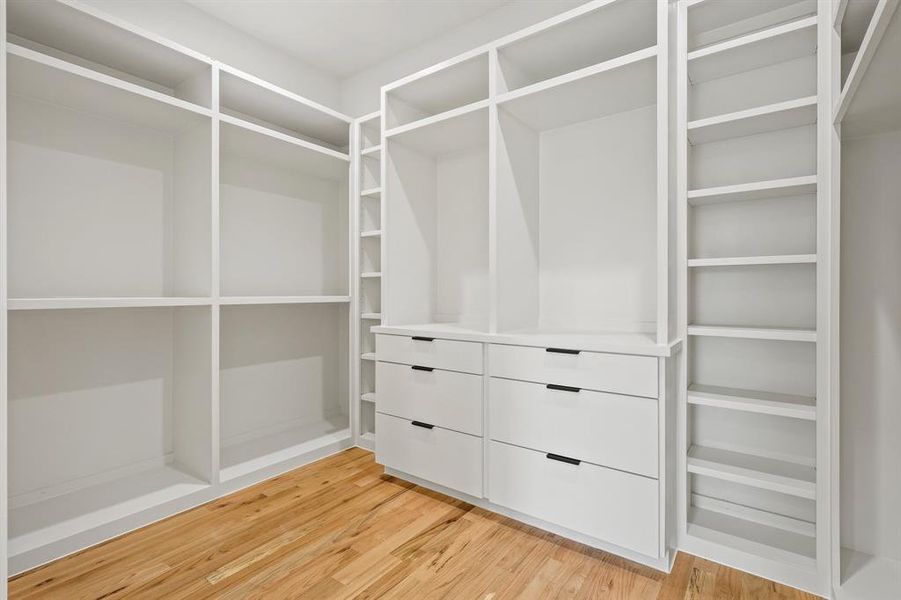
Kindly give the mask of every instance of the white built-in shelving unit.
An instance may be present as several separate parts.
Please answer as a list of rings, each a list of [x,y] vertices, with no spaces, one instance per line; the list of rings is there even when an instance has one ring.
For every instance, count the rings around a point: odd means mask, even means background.
[[[685,551],[818,593],[826,593],[829,583],[829,451],[831,345],[833,240],[830,235],[834,224],[830,153],[831,90],[822,75],[830,73],[833,58],[823,42],[831,28],[830,5],[809,0],[685,0],[679,2],[678,67],[680,206],[684,239],[681,249],[682,327],[687,340],[681,423],[680,545]]]
[[[9,529],[3,537],[12,574],[256,482],[351,445],[350,398],[354,364],[351,357],[352,297],[352,194],[351,119],[283,89],[73,2],[12,0],[5,17],[4,159],[8,177],[0,204],[2,332],[2,371],[6,445],[3,449]]]
[[[355,123],[356,167],[356,233],[355,248],[357,281],[356,328],[358,342],[355,380],[357,387],[352,395],[356,409],[354,419],[356,444],[373,451],[375,442],[375,338],[371,328],[382,323],[381,305],[382,293],[381,271],[383,248],[383,209],[381,200],[382,178],[381,112],[375,112],[360,118]]]

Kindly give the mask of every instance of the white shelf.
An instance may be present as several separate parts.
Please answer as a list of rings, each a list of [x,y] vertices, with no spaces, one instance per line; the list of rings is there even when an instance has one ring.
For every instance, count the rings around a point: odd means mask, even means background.
[[[844,139],[901,129],[901,76],[898,72],[898,57],[901,53],[901,14],[897,9],[899,0],[880,0],[835,109],[834,120],[842,124],[842,135]]]
[[[689,204],[696,206],[724,202],[734,202],[814,194],[817,190],[817,175],[806,176],[748,183],[710,188],[697,189],[688,191],[687,197]]]
[[[221,459],[220,480],[226,481],[262,470],[299,457],[327,446],[344,442],[350,438],[350,432],[345,423],[339,423],[340,419],[320,421],[284,430],[231,445],[225,445],[221,450]]]
[[[361,395],[361,400],[365,402],[374,403],[376,402],[376,397],[375,393],[365,393]]]
[[[882,556],[875,556],[847,548],[841,548],[841,557],[842,583],[837,589],[835,595],[836,600],[883,600],[896,594],[901,584],[901,561]]]
[[[774,265],[797,264],[815,264],[817,259],[815,254],[801,254],[796,255],[753,256],[745,257],[707,258],[691,259],[687,260],[688,267],[706,267],[739,266]]]
[[[360,237],[363,238],[368,238],[381,237],[382,233],[382,230],[369,230],[361,232]]]
[[[812,397],[724,387],[693,384],[688,388],[687,402],[693,405],[788,417],[812,421],[816,419],[816,399]]]
[[[23,1],[8,3],[8,31],[11,37],[19,37],[82,61],[144,81],[148,84],[166,90],[169,95],[184,82],[199,77],[209,80],[212,60],[177,44],[136,28],[122,21],[109,17],[85,4],[54,1]]]
[[[817,121],[817,96],[811,96],[713,117],[692,121],[687,124],[689,142],[694,145],[732,138],[741,137],[812,124]]]
[[[690,324],[688,328],[688,334],[694,336],[721,337],[783,341],[816,342],[816,331],[811,329],[797,329],[762,327],[747,327],[700,325]]]
[[[24,505],[10,507],[10,528],[9,551],[12,557],[125,518],[206,489],[208,484],[172,466],[161,466]]]
[[[689,511],[687,529],[689,535],[711,542],[727,546],[751,554],[795,565],[810,570],[815,569],[816,541],[815,537],[764,524],[754,521],[711,510],[692,507]]]
[[[707,447],[692,446],[688,453],[687,470],[691,473],[809,499],[816,499],[816,470],[810,466],[754,455]]]
[[[313,295],[311,296],[229,296],[220,298],[219,303],[223,305],[254,305],[277,304],[325,304],[350,303],[350,296],[342,295],[323,295],[321,296]]]
[[[287,170],[299,170],[317,177],[338,181],[346,181],[349,173],[350,159],[349,155],[227,115],[221,115],[220,144],[224,154],[238,156],[271,166],[275,166]]]
[[[94,115],[138,126],[176,134],[210,122],[211,112],[203,107],[145,88],[12,44],[7,44],[7,81],[9,93]]]
[[[349,130],[352,119],[333,110],[253,76],[226,65],[220,65],[220,104],[222,112],[289,132],[308,140],[318,140],[335,150],[346,149],[349,143]]]
[[[362,360],[373,361],[377,359],[376,353],[374,352],[368,352],[362,354],[361,357]]]
[[[168,307],[191,306],[209,306],[213,303],[211,298],[206,297],[87,297],[85,298],[8,298],[7,303],[8,310],[44,310],[67,309],[119,308]]]
[[[381,194],[381,187],[374,187],[370,188],[361,190],[360,195],[364,197],[380,198]]]
[[[382,317],[381,313],[362,313],[360,317],[364,320],[378,320],[380,321]]]
[[[686,4],[688,11],[688,43],[690,49],[762,28],[777,22],[783,22],[790,19],[808,15],[816,11],[816,0],[784,0],[780,2],[764,1],[751,1],[721,2],[714,0],[688,0]]]
[[[386,132],[385,136],[388,141],[399,143],[426,155],[435,157],[467,150],[487,144],[489,123],[488,122],[488,100],[483,100],[453,110],[391,129]]]
[[[687,54],[689,80],[694,84],[790,60],[812,54],[816,51],[817,35],[816,27],[817,21],[816,15],[695,50]]]
[[[382,275],[381,272],[362,272],[360,275],[361,278],[368,279],[372,279],[381,278]]]
[[[654,46],[542,82],[521,88],[497,97],[498,106],[534,130],[541,131],[561,127],[569,124],[590,120],[656,103],[656,64],[657,48]]]
[[[365,148],[361,151],[361,156],[368,157],[376,158],[377,160],[380,156],[382,147],[379,143],[379,145],[372,146]]]

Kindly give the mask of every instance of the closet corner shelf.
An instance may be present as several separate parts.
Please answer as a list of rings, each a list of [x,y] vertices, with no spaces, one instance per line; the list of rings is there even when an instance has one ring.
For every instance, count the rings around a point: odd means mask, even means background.
[[[735,202],[773,198],[790,197],[817,193],[817,175],[810,175],[797,177],[763,181],[689,190],[687,194],[688,203],[694,206],[698,206],[723,202]]]
[[[211,297],[60,297],[58,298],[8,298],[6,307],[10,310],[44,310],[67,309],[120,308],[141,308],[164,307],[197,306],[209,306],[213,303]]]
[[[814,467],[772,458],[709,447],[693,446],[688,451],[687,470],[691,473],[791,495],[812,500],[816,498],[816,472]]]
[[[744,327],[713,325],[705,325],[689,324],[688,329],[688,336],[722,337],[782,341],[816,342],[816,331],[812,329],[761,327]]]
[[[687,56],[689,82],[694,84],[746,71],[812,54],[816,51],[817,37],[817,16],[811,16],[725,41],[717,43],[691,51]]]
[[[373,361],[377,360],[377,356],[375,352],[366,352],[361,355],[361,360]]]
[[[311,296],[231,296],[221,297],[219,303],[222,305],[250,305],[283,304],[325,304],[350,303],[350,296],[342,295],[325,295],[319,296],[313,295]]]
[[[382,230],[374,230],[362,231],[360,235],[361,238],[367,238],[380,237],[382,234]]]
[[[687,263],[689,267],[753,266],[770,265],[816,264],[817,258],[815,254],[801,254],[797,255],[783,255],[739,257],[707,258],[688,259]]]
[[[687,124],[688,141],[693,145],[793,128],[815,123],[817,119],[817,96],[807,97],[693,121]]]
[[[697,384],[693,384],[688,387],[687,398],[687,404],[794,418],[812,421],[816,419],[816,401],[815,397],[722,387]]]
[[[284,143],[293,145],[299,149],[308,150],[342,162],[350,162],[350,157],[347,153],[340,152],[328,147],[308,141],[299,137],[294,136],[227,114],[220,114],[219,118],[222,122]]]
[[[376,397],[375,393],[371,392],[367,393],[363,393],[361,397],[361,400],[365,402],[374,403],[376,402]]]
[[[368,279],[374,279],[381,278],[382,274],[381,272],[362,272],[360,275],[361,278]]]
[[[362,313],[360,317],[364,320],[378,320],[380,321],[382,317],[381,313],[375,312],[369,312],[367,313]]]
[[[381,187],[372,187],[374,188],[369,188],[361,190],[360,195],[366,197],[372,197],[376,198],[380,197],[381,193]]]

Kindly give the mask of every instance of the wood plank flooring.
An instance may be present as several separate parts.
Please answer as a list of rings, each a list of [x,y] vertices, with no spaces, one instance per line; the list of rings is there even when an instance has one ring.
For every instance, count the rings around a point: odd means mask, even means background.
[[[440,598],[497,600],[542,598],[569,599],[707,600],[814,599],[811,595],[682,553],[669,576],[384,475],[368,451],[351,449],[14,578],[10,582],[10,599],[112,600],[122,598],[216,600],[385,598],[427,600]]]

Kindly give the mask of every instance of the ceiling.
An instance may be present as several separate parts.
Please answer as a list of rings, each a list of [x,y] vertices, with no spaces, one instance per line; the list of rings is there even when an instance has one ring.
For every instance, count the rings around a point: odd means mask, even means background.
[[[324,72],[339,78],[345,78],[483,15],[505,4],[511,0],[185,0],[190,4],[238,29],[266,42]]]

